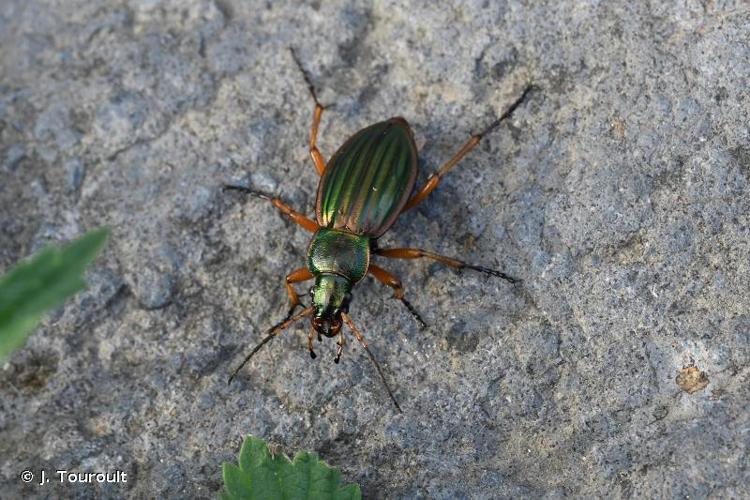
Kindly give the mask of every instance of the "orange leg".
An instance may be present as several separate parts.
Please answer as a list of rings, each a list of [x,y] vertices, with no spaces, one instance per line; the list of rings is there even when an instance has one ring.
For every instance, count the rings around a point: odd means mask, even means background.
[[[423,329],[427,326],[413,306],[404,297],[404,290],[400,279],[391,273],[373,264],[369,264],[368,272],[380,282],[390,287],[394,290],[393,298],[400,300],[406,307]]]
[[[343,329],[342,328],[339,335],[339,339],[337,343],[337,349],[336,356],[334,360],[335,363],[339,363],[341,357],[343,352],[344,347],[346,343],[346,342]]]
[[[316,330],[312,325],[311,327],[308,336],[308,347],[309,353],[312,359],[315,359],[317,356],[313,349],[313,341],[316,334]]]
[[[316,144],[319,125],[324,107],[316,101],[313,118],[313,123],[311,129],[311,133],[309,150],[312,159],[320,176],[324,174],[326,163]]]
[[[309,146],[310,155],[320,176],[323,175],[326,165],[325,161],[317,146],[317,138],[320,121],[321,121],[322,113],[325,108],[318,100],[316,92],[309,75],[303,67],[294,50],[290,48],[292,56],[303,75],[304,79],[313,98],[315,105],[311,130]]]
[[[517,100],[494,122],[483,131],[473,136],[460,148],[458,152],[434,173],[430,175],[425,186],[408,201],[402,210],[404,212],[414,207],[424,200],[439,184],[442,178],[472,150],[482,139],[486,135],[497,127],[505,119],[510,116],[526,97],[532,86],[528,86]]]
[[[380,282],[394,289],[394,293],[393,298],[402,299],[404,295],[404,290],[401,281],[398,277],[375,265],[371,264],[368,269],[368,272]]]
[[[374,254],[389,258],[404,259],[429,258],[457,269],[462,269],[466,268],[474,270],[507,280],[511,283],[516,283],[522,281],[506,274],[500,271],[481,266],[473,265],[459,260],[416,248],[395,248],[391,249],[376,249]]]
[[[286,276],[285,282],[288,295],[291,303],[289,313],[286,318],[289,318],[297,307],[302,305],[298,295],[292,284],[306,281],[311,279],[314,277],[307,267],[302,267],[292,272]]]
[[[270,196],[264,193],[253,190],[242,186],[232,185],[224,185],[224,190],[235,190],[269,201],[281,212],[306,230],[314,233],[319,229],[319,225],[314,221],[301,214],[283,202],[280,198]]]

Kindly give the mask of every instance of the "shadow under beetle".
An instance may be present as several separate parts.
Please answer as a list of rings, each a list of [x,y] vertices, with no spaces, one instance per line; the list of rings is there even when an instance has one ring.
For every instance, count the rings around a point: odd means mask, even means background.
[[[316,220],[312,220],[290,207],[280,199],[242,186],[225,184],[224,189],[237,190],[269,201],[281,212],[313,235],[307,251],[307,265],[286,275],[286,287],[291,306],[285,319],[274,326],[231,375],[229,383],[244,365],[269,341],[299,319],[310,315],[311,327],[308,337],[308,348],[312,358],[317,357],[312,347],[315,336],[338,337],[335,363],[339,362],[345,343],[342,323],[347,325],[372,360],[397,410],[402,411],[366,341],[348,314],[352,287],[369,274],[394,290],[394,297],[402,302],[422,327],[426,325],[404,296],[404,290],[398,277],[371,262],[373,256],[401,259],[429,258],[457,269],[468,268],[504,279],[511,283],[520,281],[502,272],[416,248],[378,248],[376,242],[394,223],[400,215],[423,201],[439,184],[441,179],[492,130],[513,113],[529,93],[531,86],[526,87],[520,97],[494,122],[481,132],[471,137],[449,160],[430,176],[423,187],[412,196],[418,169],[417,151],[411,128],[404,118],[395,117],[362,129],[347,140],[327,163],[316,145],[319,124],[325,107],[321,105],[309,76],[292,49],[292,55],[306,82],[315,104],[309,146],[310,155],[321,178],[317,189]],[[297,307],[304,307],[292,284],[315,279],[310,292],[312,305],[295,314]]]

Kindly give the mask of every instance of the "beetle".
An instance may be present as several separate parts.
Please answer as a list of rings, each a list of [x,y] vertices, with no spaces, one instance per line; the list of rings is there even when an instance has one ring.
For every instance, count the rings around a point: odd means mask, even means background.
[[[496,128],[524,101],[531,89],[530,84],[501,116],[481,132],[474,135],[413,194],[418,168],[417,150],[411,128],[404,118],[396,117],[371,125],[355,133],[326,161],[317,146],[318,129],[325,106],[321,105],[311,79],[294,50],[290,49],[293,58],[300,70],[315,104],[309,142],[309,152],[320,178],[318,187],[314,220],[295,210],[279,198],[244,186],[226,184],[223,189],[239,191],[268,201],[282,213],[313,235],[307,250],[307,265],[287,274],[285,282],[291,305],[286,318],[268,330],[265,336],[230,376],[229,383],[249,360],[268,342],[296,321],[309,316],[311,323],[308,339],[308,348],[311,358],[316,357],[313,347],[314,337],[338,337],[335,363],[339,363],[345,343],[343,324],[347,326],[362,345],[375,366],[394,405],[400,411],[400,407],[365,339],[349,315],[352,288],[368,274],[394,290],[393,297],[401,301],[420,325],[426,325],[405,296],[400,278],[371,262],[373,256],[400,259],[428,258],[458,269],[471,269],[501,278],[513,284],[521,281],[502,272],[417,248],[378,248],[377,241],[395,222],[400,215],[421,203],[439,184],[442,178],[490,132]],[[307,280],[315,280],[310,292],[311,305],[305,308],[293,285]],[[298,307],[304,307],[301,312],[294,314]]]

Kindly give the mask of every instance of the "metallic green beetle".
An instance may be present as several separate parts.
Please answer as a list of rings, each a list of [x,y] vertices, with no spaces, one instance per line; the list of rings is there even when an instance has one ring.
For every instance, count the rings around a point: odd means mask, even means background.
[[[415,248],[377,248],[377,239],[391,227],[401,213],[417,205],[437,187],[442,177],[460,161],[489,132],[495,128],[517,108],[529,92],[530,87],[493,123],[482,132],[471,137],[448,162],[428,178],[424,187],[412,196],[418,169],[417,150],[411,129],[405,119],[397,117],[364,128],[347,140],[326,164],[316,144],[318,129],[323,110],[311,81],[293,51],[293,56],[303,75],[315,103],[310,141],[310,153],[321,179],[317,190],[316,222],[294,210],[278,198],[242,186],[226,185],[226,189],[237,190],[268,200],[284,214],[308,231],[314,233],[307,252],[307,265],[290,273],[285,279],[291,307],[285,319],[273,327],[230,377],[230,382],[249,359],[269,341],[294,322],[306,316],[311,316],[311,328],[308,337],[308,347],[311,357],[316,358],[312,343],[316,336],[339,337],[335,361],[339,362],[345,343],[342,322],[350,328],[375,365],[396,408],[400,408],[364,338],[348,315],[352,287],[369,274],[394,289],[394,298],[399,299],[423,327],[424,322],[406,299],[399,278],[371,262],[372,255],[403,259],[429,258],[458,269],[468,268],[502,278],[512,283],[519,281],[502,272]],[[312,305],[295,315],[296,308],[303,305],[292,284],[313,279],[314,283],[310,291]]]

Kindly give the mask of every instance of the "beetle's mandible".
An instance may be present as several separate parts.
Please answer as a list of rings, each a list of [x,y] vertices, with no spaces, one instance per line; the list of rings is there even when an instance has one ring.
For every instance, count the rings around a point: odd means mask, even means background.
[[[458,269],[468,268],[504,279],[511,283],[520,281],[502,272],[416,248],[379,248],[375,243],[394,223],[399,215],[419,204],[439,185],[440,181],[457,163],[521,104],[531,90],[531,86],[526,87],[519,98],[496,120],[481,132],[473,136],[413,194],[418,168],[417,152],[411,128],[405,119],[397,117],[366,127],[350,137],[326,163],[316,144],[319,125],[325,107],[320,103],[310,78],[292,49],[292,57],[301,71],[315,104],[309,144],[310,155],[321,178],[317,189],[316,220],[312,220],[291,208],[279,198],[243,186],[225,185],[225,189],[237,190],[269,201],[285,215],[314,235],[307,250],[307,264],[286,276],[286,287],[291,306],[285,319],[273,327],[232,374],[229,383],[243,366],[268,342],[297,320],[309,316],[311,321],[308,342],[309,353],[314,359],[313,340],[338,336],[335,362],[339,362],[345,343],[343,324],[347,325],[372,360],[396,408],[400,408],[379,366],[362,335],[348,314],[352,288],[368,274],[394,290],[394,297],[402,302],[420,325],[425,323],[404,296],[404,290],[398,277],[372,262],[373,257],[404,259],[428,258]],[[314,279],[310,294],[312,304],[305,308],[292,284]],[[297,307],[303,307],[302,311],[295,314]]]

